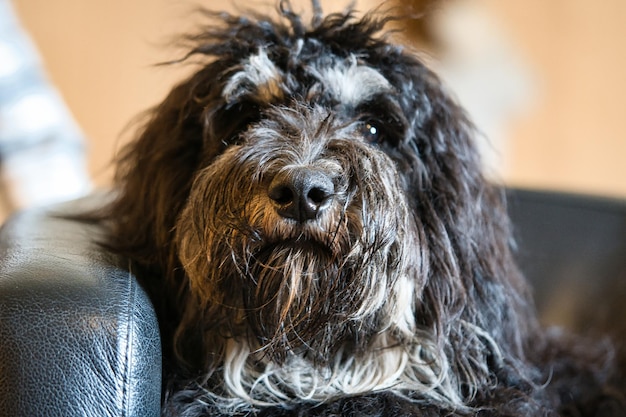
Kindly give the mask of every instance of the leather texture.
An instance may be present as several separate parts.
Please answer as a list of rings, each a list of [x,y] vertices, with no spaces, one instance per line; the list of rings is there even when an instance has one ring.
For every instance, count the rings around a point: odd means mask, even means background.
[[[21,213],[7,222],[0,232],[0,416],[158,416],[160,412],[161,358],[158,325],[150,302],[132,274],[128,272],[127,263],[107,253],[94,243],[101,231],[95,226],[56,217],[44,209]]]

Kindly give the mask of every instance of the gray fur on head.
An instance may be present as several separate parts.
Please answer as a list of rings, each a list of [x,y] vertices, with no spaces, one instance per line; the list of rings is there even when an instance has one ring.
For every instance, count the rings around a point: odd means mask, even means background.
[[[484,179],[472,139],[474,132],[463,111],[448,96],[435,75],[415,56],[388,42],[382,30],[387,20],[368,14],[358,20],[352,12],[323,16],[316,1],[311,23],[306,23],[283,1],[279,17],[219,15],[221,20],[186,38],[193,46],[188,56],[201,59],[200,69],[176,87],[149,115],[138,136],[120,157],[117,179],[121,195],[104,213],[113,225],[109,245],[133,260],[156,306],[162,326],[166,369],[165,414],[189,416],[212,415],[443,415],[542,415],[580,403],[548,384],[579,366],[592,390],[602,391],[605,381],[602,351],[589,349],[584,359],[572,356],[560,340],[552,340],[538,327],[530,298],[511,256],[509,226],[502,194]]]

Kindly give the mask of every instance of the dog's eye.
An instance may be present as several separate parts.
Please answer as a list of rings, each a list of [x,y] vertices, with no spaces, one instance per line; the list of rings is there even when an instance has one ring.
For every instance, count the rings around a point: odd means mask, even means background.
[[[256,103],[249,101],[243,101],[227,105],[217,117],[215,117],[216,123],[220,123],[224,125],[219,127],[219,131],[224,132],[224,138],[221,142],[226,146],[235,145],[240,143],[241,139],[241,134],[260,119],[260,108]]]
[[[382,137],[382,132],[378,124],[374,122],[370,121],[361,121],[359,125],[358,129],[363,138],[369,143],[375,144],[379,143]]]
[[[359,121],[356,127],[358,133],[367,143],[378,146],[389,148],[394,148],[400,144],[405,135],[407,123],[401,107],[394,98],[387,95],[375,95],[369,100],[357,106],[355,110],[355,118]]]

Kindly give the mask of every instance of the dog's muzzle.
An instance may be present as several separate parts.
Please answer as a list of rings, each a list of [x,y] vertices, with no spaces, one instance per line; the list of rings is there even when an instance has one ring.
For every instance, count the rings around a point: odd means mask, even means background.
[[[333,181],[323,172],[314,168],[304,167],[298,167],[282,170],[273,178],[268,189],[268,195],[278,214],[284,218],[296,220],[301,223],[317,219],[319,215],[331,205],[335,191]]]

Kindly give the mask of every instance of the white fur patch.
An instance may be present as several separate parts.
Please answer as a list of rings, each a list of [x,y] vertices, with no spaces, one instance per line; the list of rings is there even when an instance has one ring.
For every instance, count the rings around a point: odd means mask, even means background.
[[[318,76],[325,87],[332,95],[336,100],[344,104],[357,105],[369,99],[377,94],[388,92],[392,90],[392,86],[386,78],[373,68],[358,64],[356,58],[352,57],[347,64],[343,63],[339,65],[321,70]]]
[[[232,101],[242,94],[247,93],[252,93],[262,102],[271,102],[274,98],[283,96],[281,87],[283,76],[281,72],[271,60],[264,49],[260,48],[257,54],[249,57],[247,61],[242,64],[240,70],[234,74],[225,86],[222,95],[228,101]]]
[[[401,396],[406,392],[419,392],[428,397],[463,407],[461,400],[457,396],[453,381],[447,380],[446,374],[449,370],[446,358],[438,354],[436,345],[426,338],[409,346],[398,345],[390,332],[383,332],[376,337],[370,352],[357,359],[351,356],[349,352],[339,352],[334,365],[327,368],[316,368],[308,361],[298,356],[291,356],[284,365],[280,366],[264,360],[262,352],[254,352],[246,342],[229,341],[223,370],[225,397],[206,391],[206,400],[215,404],[225,413],[248,412],[257,407],[288,405],[294,402],[310,401],[320,403],[342,396],[356,395],[386,390],[390,390]]]

